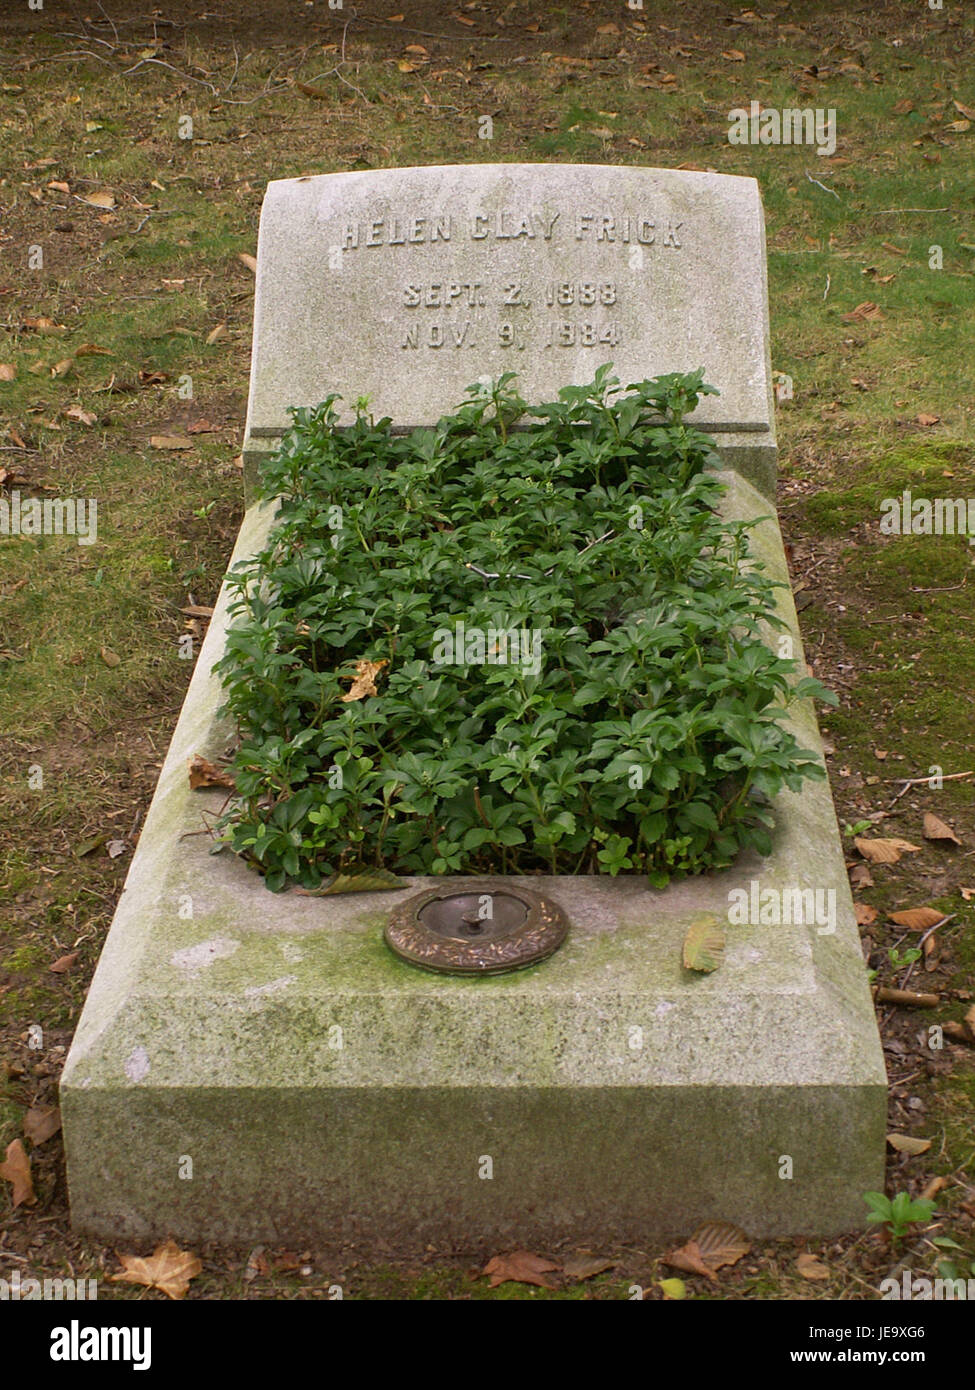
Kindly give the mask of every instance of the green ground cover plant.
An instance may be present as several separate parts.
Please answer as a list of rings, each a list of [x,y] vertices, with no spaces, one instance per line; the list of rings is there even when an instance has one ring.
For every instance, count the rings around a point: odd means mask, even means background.
[[[660,888],[671,878],[729,865],[744,846],[769,853],[773,796],[824,772],[814,753],[799,746],[783,719],[793,700],[829,694],[764,643],[761,630],[777,629],[773,582],[749,556],[749,521],[722,522],[715,507],[723,490],[710,437],[683,422],[709,388],[701,373],[663,376],[622,388],[606,363],[589,386],[564,388],[556,401],[530,407],[514,390],[512,374],[469,388],[469,400],[435,426],[397,438],[358,401],[352,427],[336,429],[336,397],[293,413],[293,428],[262,474],[262,496],[281,502],[268,545],[234,572],[233,627],[219,668],[241,738],[232,767],[237,794],[220,823],[231,845],[279,891],[290,879],[315,889],[326,875],[365,867],[413,873],[638,873]]]

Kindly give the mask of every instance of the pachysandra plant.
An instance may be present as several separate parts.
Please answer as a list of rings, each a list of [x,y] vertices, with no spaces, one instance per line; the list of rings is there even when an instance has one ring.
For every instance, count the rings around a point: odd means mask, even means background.
[[[799,747],[783,716],[796,699],[834,697],[763,643],[761,630],[778,629],[773,582],[749,554],[749,522],[720,520],[713,440],[683,422],[707,387],[701,373],[663,376],[622,388],[607,363],[589,386],[564,388],[555,402],[529,407],[514,391],[512,374],[468,389],[469,400],[432,427],[399,436],[358,401],[353,425],[338,429],[334,394],[316,408],[292,410],[293,426],[262,473],[262,495],[280,504],[267,546],[232,573],[234,619],[219,669],[240,738],[231,770],[237,790],[220,823],[225,839],[278,891],[293,880],[310,889],[354,866],[403,873],[631,873],[660,888],[673,877],[728,866],[745,846],[770,853],[774,795],[825,773],[814,752]]]

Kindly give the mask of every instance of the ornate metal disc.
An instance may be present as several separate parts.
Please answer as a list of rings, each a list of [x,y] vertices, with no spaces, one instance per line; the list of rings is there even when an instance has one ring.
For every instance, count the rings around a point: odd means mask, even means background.
[[[385,932],[386,942],[397,955],[412,964],[435,972],[464,975],[496,974],[530,966],[552,954],[564,942],[569,924],[557,904],[535,893],[505,882],[478,881],[468,885],[429,889],[404,901],[392,911]]]

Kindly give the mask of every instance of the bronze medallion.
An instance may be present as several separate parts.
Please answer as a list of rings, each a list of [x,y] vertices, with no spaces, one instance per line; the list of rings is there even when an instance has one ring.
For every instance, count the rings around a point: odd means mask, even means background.
[[[533,892],[504,882],[480,881],[461,887],[454,885],[426,890],[401,903],[390,915],[384,938],[395,954],[410,963],[435,972],[462,975],[497,974],[530,966],[548,957],[564,942],[569,925],[561,909],[552,901]]]

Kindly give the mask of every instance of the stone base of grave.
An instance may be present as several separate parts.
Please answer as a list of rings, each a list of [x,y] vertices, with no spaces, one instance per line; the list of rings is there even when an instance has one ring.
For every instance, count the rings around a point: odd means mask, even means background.
[[[830,794],[825,782],[781,798],[774,854],[655,893],[633,878],[534,878],[519,881],[557,900],[572,922],[568,942],[549,960],[518,974],[480,979],[438,977],[401,963],[383,945],[382,930],[397,893],[328,898],[273,894],[228,851],[213,857],[200,814],[218,812],[224,793],[188,791],[187,758],[221,756],[230,738],[215,716],[221,693],[210,669],[223,648],[224,598],[220,599],[64,1073],[61,1092],[72,1214],[76,1227],[104,1238],[315,1244],[350,1239],[362,1255],[446,1246],[648,1243],[687,1234],[707,1218],[736,1222],[754,1239],[789,1234],[830,1235],[863,1223],[862,1192],[883,1187],[886,1080]],[[729,926],[725,964],[707,977],[682,970],[681,943],[692,916],[705,909],[727,918],[730,889],[758,887],[835,893],[835,924]],[[729,473],[728,513],[742,518],[766,514],[769,505],[750,485]],[[777,577],[786,573],[778,527],[768,519],[755,545]],[[268,510],[249,510],[235,559],[253,552],[268,527]],[[819,747],[812,709],[796,718],[804,746]],[[784,590],[783,614],[796,625],[791,600]]]

